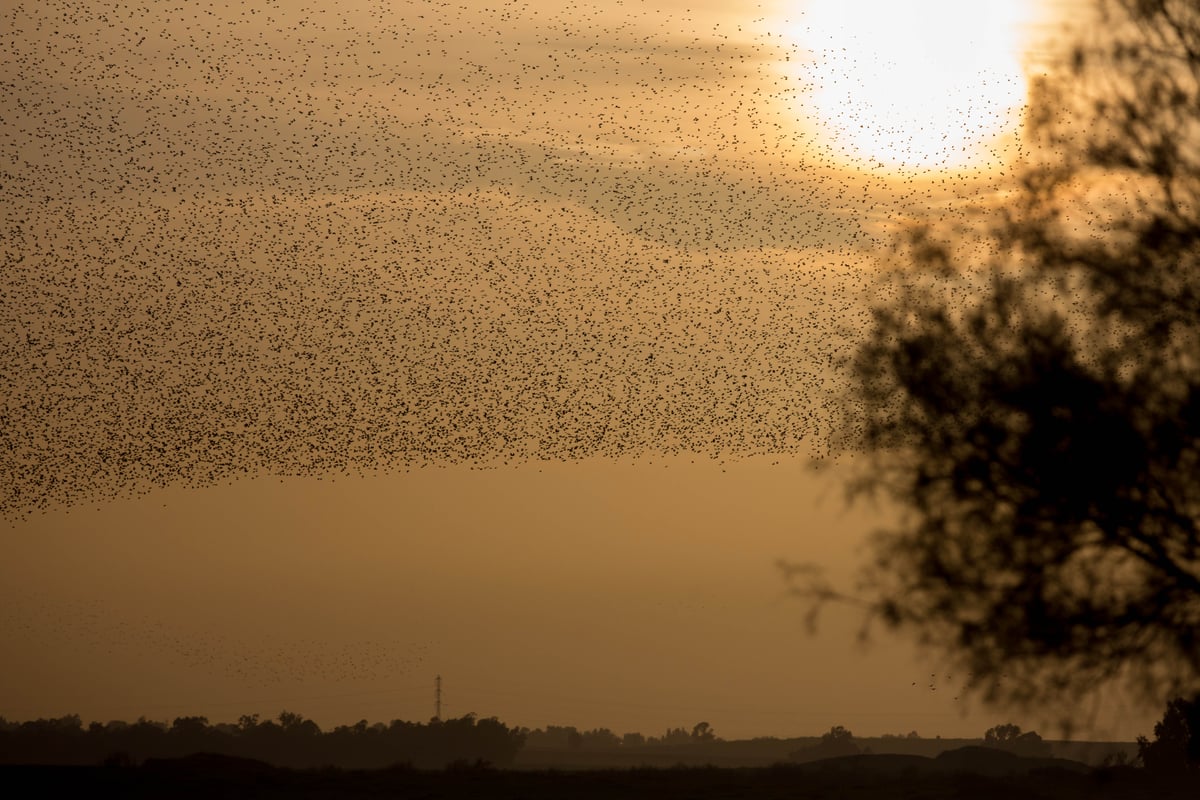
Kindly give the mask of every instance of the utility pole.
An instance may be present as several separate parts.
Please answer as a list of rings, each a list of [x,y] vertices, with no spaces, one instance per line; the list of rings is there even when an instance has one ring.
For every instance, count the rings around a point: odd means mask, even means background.
[[[442,693],[442,679],[440,674],[436,676],[435,685],[435,714],[434,719],[440,721],[441,719]]]

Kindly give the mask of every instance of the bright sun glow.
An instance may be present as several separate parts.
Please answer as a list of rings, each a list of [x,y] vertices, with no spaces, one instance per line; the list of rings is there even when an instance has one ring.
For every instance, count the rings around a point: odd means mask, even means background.
[[[1021,64],[1024,35],[1032,24],[1033,0],[803,0],[794,30],[796,39],[813,57],[805,72],[815,88],[803,101],[816,112],[816,126],[823,139],[846,159],[868,167],[947,169],[994,162],[999,141],[1014,131],[1025,96],[1025,82]]]

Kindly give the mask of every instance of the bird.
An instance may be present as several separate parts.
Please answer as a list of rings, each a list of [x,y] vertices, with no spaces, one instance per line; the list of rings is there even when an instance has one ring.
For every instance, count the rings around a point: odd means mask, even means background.
[[[850,357],[872,323],[872,307],[896,287],[881,280],[888,237],[903,221],[929,215],[951,225],[998,190],[994,174],[933,166],[891,171],[837,144],[837,133],[867,123],[853,106],[822,120],[811,99],[821,80],[841,80],[842,41],[823,42],[819,71],[797,39],[676,9],[496,4],[462,7],[426,0],[345,4],[93,4],[50,0],[5,8],[0,32],[7,111],[0,123],[0,381],[0,514],[10,521],[184,489],[199,492],[238,481],[353,478],[457,465],[489,470],[600,458],[644,464],[678,456],[722,466],[734,459],[820,455],[856,423],[843,404]],[[90,631],[96,647],[157,652],[175,665],[271,686],[286,671],[355,682],[410,668],[421,652],[406,644],[366,640],[335,646],[268,639],[256,642],[148,617],[125,619],[110,609],[84,626],[67,610],[26,612],[47,637]],[[887,130],[901,148],[911,131]]]
[[[3,276],[5,330],[23,330],[21,347],[5,345],[6,374],[16,376],[4,433],[10,479],[0,482],[0,512],[11,517],[182,485],[199,489],[254,477],[364,475],[441,464],[490,465],[689,454],[719,459],[818,452],[836,424],[832,364],[841,363],[869,323],[879,220],[980,191],[976,180],[939,174],[936,197],[912,176],[898,179],[838,161],[802,121],[804,74],[788,67],[802,55],[794,41],[675,18],[614,20],[573,7],[544,15],[496,9],[480,17],[415,0],[394,14],[372,3],[352,24],[340,8],[279,8],[267,18],[210,4],[144,14],[125,4],[104,13],[60,2],[15,9],[10,26],[21,76],[5,130],[24,159],[4,185],[10,269]],[[61,66],[75,49],[89,54],[67,80]]]

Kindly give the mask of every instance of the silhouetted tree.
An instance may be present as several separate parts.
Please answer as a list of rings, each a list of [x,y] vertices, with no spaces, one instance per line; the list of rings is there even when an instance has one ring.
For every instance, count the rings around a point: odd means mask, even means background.
[[[403,763],[424,768],[442,767],[452,762],[509,766],[524,743],[524,735],[493,718],[478,720],[472,714],[458,719],[438,720],[427,725],[396,720],[390,724],[362,722],[323,734],[315,722],[286,711],[279,715],[279,722],[258,722],[256,716],[242,717],[239,723],[210,725],[204,717],[178,717],[170,727],[141,719],[135,726],[115,721],[106,725],[92,723],[84,730],[78,716],[26,722],[7,730],[0,729],[0,763],[53,764],[134,764],[149,758],[176,758],[197,753],[222,754],[292,767],[335,765],[351,768],[380,768]]]
[[[581,743],[584,748],[597,749],[608,749],[617,747],[620,743],[620,739],[614,732],[607,728],[598,728],[581,733],[582,742]]]
[[[984,741],[986,746],[1002,747],[1016,740],[1021,734],[1021,727],[1014,724],[1003,724],[990,728],[985,732]]]
[[[820,740],[817,744],[794,751],[788,755],[794,760],[805,761],[851,755],[856,755],[862,752],[850,731],[843,726],[832,726],[829,731],[822,735]]]
[[[696,724],[693,728],[691,735],[692,740],[698,742],[710,742],[716,740],[715,732],[712,729],[710,723],[702,721]]]
[[[894,734],[884,734],[879,737],[883,739],[906,740],[920,740],[921,736],[917,731],[913,730],[906,734],[902,733]]]
[[[547,725],[545,729],[536,729],[532,730],[524,729],[520,731],[525,737],[524,741],[531,747],[546,748],[561,748],[568,747],[575,737],[580,737],[578,743],[582,744],[581,735],[574,726],[565,726]]]
[[[1154,725],[1155,740],[1151,741],[1142,736],[1137,737],[1138,757],[1146,769],[1159,773],[1174,774],[1194,773],[1200,770],[1200,693],[1189,700],[1177,698],[1170,702],[1162,720]]]
[[[849,364],[854,377],[841,446],[862,452],[850,497],[885,497],[901,506],[900,523],[873,540],[874,557],[857,588],[840,596],[814,572],[792,571],[797,591],[820,603],[843,595],[867,606],[868,617],[914,633],[975,679],[969,689],[989,700],[1066,702],[1113,679],[1155,701],[1200,687],[1200,62],[1200,5],[1190,0],[1102,0],[1102,19],[1059,72],[1032,86],[1025,135],[1033,145],[1010,191],[974,217],[920,226],[895,253],[911,268],[897,271],[874,314],[873,330]]]
[[[1001,749],[1023,756],[1045,756],[1050,754],[1050,749],[1039,734],[1033,731],[1022,732],[1020,726],[1010,723],[992,727],[985,732],[984,741],[985,746]]]
[[[681,727],[668,729],[658,741],[662,744],[669,745],[679,745],[691,743],[692,738],[689,732],[685,729]]]
[[[843,726],[832,726],[830,730],[821,736],[822,742],[827,743],[834,743],[850,741],[853,739],[853,734]]]
[[[282,711],[278,718],[280,727],[287,733],[300,736],[315,736],[320,734],[320,728],[314,721],[304,718],[302,715],[286,711]]]
[[[215,740],[214,733],[209,726],[207,717],[202,716],[187,716],[174,719],[168,732],[173,741],[172,746],[181,752],[190,753],[211,751]]]

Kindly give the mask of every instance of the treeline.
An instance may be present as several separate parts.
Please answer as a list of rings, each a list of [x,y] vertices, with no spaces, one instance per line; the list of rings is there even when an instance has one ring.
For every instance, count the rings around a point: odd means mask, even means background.
[[[273,720],[261,720],[259,715],[241,716],[237,723],[212,723],[204,716],[179,716],[170,723],[149,720],[93,722],[85,727],[78,715],[17,723],[0,717],[0,764],[137,764],[149,758],[174,758],[204,752],[259,760],[283,767],[313,767],[376,768],[405,763],[418,768],[439,768],[455,762],[482,763],[508,767],[522,747],[602,750],[721,742],[707,721],[690,728],[669,728],[659,737],[627,732],[620,736],[605,727],[582,731],[573,726],[547,726],[543,729],[510,728],[494,718],[478,719],[474,716],[418,723],[395,720],[387,724],[363,721],[323,732],[315,721],[286,710]]]
[[[170,724],[140,718],[136,723],[115,721],[104,724],[93,722],[85,728],[78,715],[16,723],[0,718],[0,764],[88,764],[133,765],[151,758],[176,758],[198,753],[209,753],[260,760],[277,766],[301,768],[331,766],[353,769],[372,769],[404,764],[419,768],[440,768],[456,763],[508,766],[522,747],[525,735],[494,718],[478,719],[473,715],[421,723],[401,721],[370,724],[364,721],[323,731],[311,720],[285,710],[276,720],[261,721],[258,715],[242,716],[237,723],[211,723],[203,716],[178,717]]]
[[[829,731],[821,736],[819,740],[789,753],[789,759],[798,762],[812,761],[843,756],[875,753],[918,754],[924,755],[935,754],[941,750],[936,743],[922,739],[916,731],[901,735],[884,735],[873,740],[859,740],[845,726],[833,726]],[[1005,751],[1014,755],[1035,758],[1049,757],[1053,754],[1050,745],[1035,731],[1022,732],[1020,726],[1010,723],[996,726],[987,730],[981,742],[984,747]]]
[[[521,729],[526,746],[537,748],[557,748],[603,750],[664,745],[676,746],[708,743],[721,741],[708,722],[699,722],[689,731],[684,728],[668,728],[661,737],[647,736],[637,732],[630,732],[619,735],[607,727],[581,731],[574,726],[563,726],[549,725],[543,729]]]

